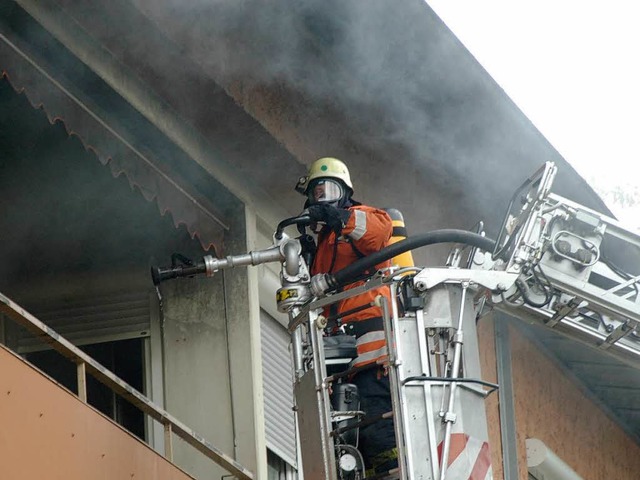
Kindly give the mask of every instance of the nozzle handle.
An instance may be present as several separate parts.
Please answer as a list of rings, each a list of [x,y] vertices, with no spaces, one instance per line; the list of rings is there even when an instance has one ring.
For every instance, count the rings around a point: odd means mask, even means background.
[[[277,227],[276,231],[274,235],[277,240],[282,239],[284,229],[288,226],[296,224],[297,225],[309,225],[311,222],[311,217],[306,213],[301,214],[303,215],[288,218],[280,222]]]

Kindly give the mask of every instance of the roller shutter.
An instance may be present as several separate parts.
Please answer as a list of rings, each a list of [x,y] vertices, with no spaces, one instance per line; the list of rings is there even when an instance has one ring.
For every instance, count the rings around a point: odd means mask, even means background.
[[[285,328],[261,308],[261,328],[265,423],[267,447],[273,452],[292,466],[296,466],[296,434],[293,407],[292,367],[291,356],[289,349],[290,338]]]
[[[77,298],[55,303],[50,302],[31,305],[27,308],[31,313],[65,338],[76,345],[81,345],[149,336],[150,328],[150,295],[148,291],[143,291],[100,297]],[[41,350],[49,347],[28,332],[22,331],[19,337],[18,352],[25,353]]]

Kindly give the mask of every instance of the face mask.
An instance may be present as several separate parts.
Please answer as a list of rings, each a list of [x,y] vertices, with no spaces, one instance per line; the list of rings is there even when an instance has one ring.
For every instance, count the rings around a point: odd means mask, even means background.
[[[308,204],[327,203],[331,203],[339,201],[344,195],[344,189],[340,183],[331,179],[317,179],[311,182],[307,190]]]

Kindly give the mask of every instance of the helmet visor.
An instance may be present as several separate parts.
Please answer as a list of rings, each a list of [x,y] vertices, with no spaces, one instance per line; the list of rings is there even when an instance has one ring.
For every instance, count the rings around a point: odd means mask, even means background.
[[[344,195],[345,191],[340,182],[331,179],[322,178],[318,179],[314,179],[309,185],[307,193],[309,204],[326,203],[335,202],[341,199]]]

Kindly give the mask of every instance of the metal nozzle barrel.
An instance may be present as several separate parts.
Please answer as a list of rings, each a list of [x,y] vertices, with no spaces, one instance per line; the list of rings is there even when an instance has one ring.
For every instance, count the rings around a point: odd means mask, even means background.
[[[151,274],[154,285],[158,285],[163,281],[175,278],[187,277],[203,273],[206,273],[206,266],[204,262],[199,262],[198,264],[191,266],[179,266],[166,268],[155,266],[151,266]]]
[[[216,271],[220,268],[221,261],[209,255],[205,255],[200,262],[192,265],[182,265],[163,268],[155,266],[151,267],[151,274],[154,285],[158,285],[163,281],[175,278],[189,277],[200,274],[205,274],[209,277],[213,276]]]
[[[188,277],[199,274],[205,274],[209,277],[213,276],[218,270],[241,266],[256,265],[269,262],[279,261],[284,258],[279,246],[274,246],[263,250],[255,251],[244,254],[233,256],[229,256],[220,259],[212,257],[211,255],[204,256],[202,260],[194,265],[186,265],[167,267],[151,267],[151,273],[154,285],[158,285],[163,281],[175,278]],[[300,253],[296,250],[296,255]]]

